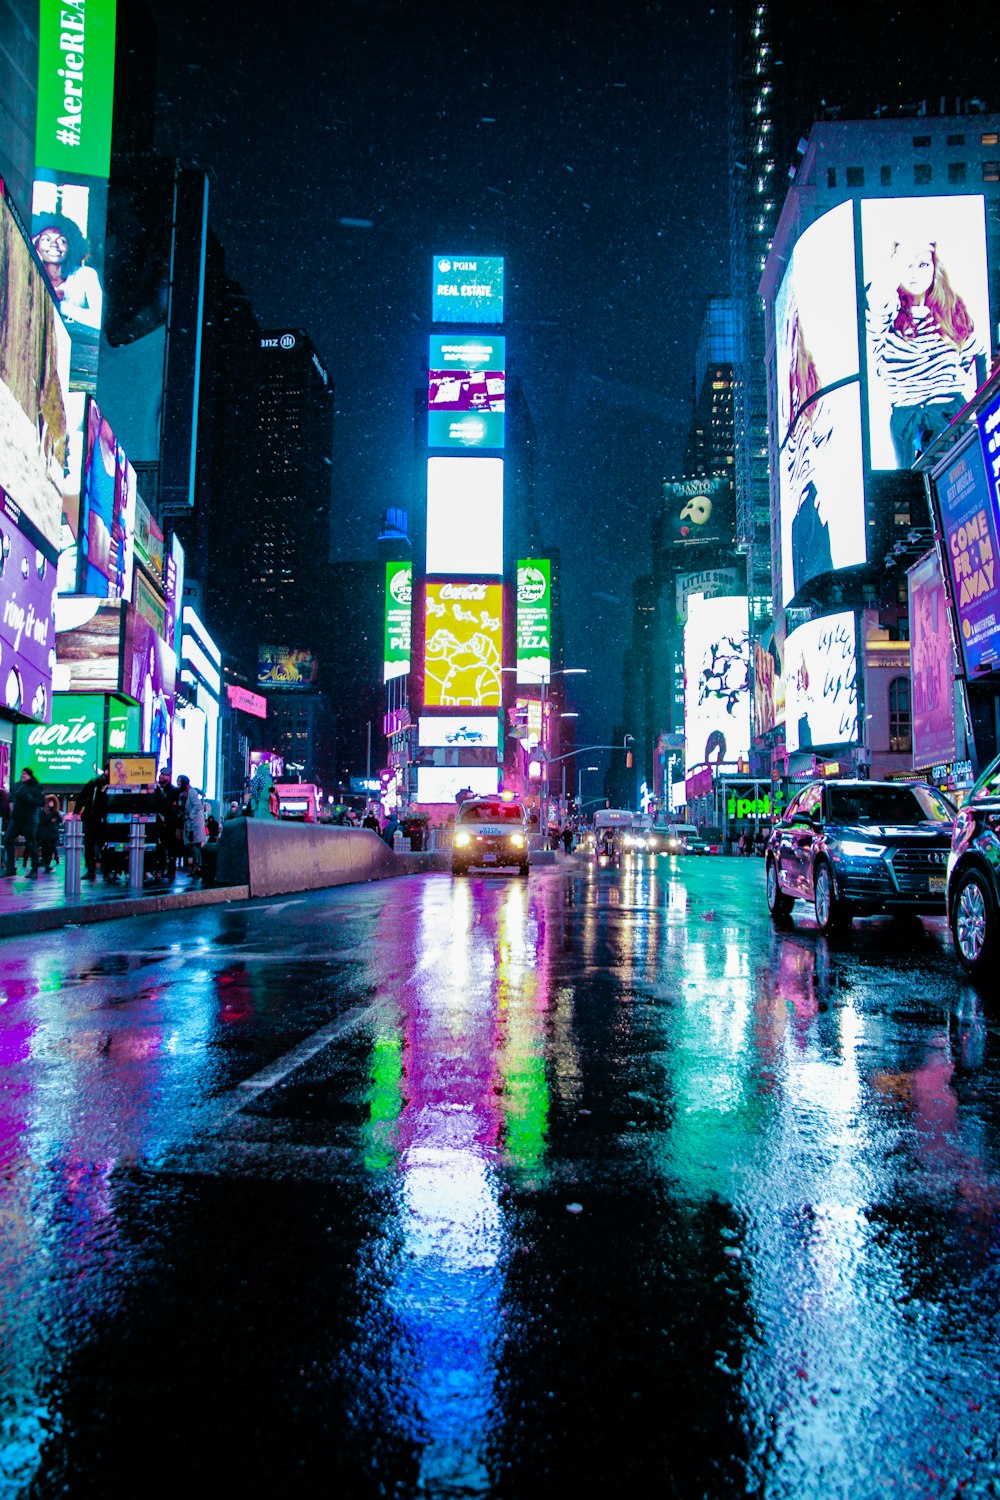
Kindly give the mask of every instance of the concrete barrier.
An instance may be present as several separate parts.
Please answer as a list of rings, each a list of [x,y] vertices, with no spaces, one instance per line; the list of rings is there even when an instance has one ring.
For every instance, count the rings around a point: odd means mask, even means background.
[[[395,854],[372,830],[284,820],[241,818],[229,819],[223,826],[218,851],[215,880],[218,885],[248,886],[252,898],[382,879],[434,869],[450,868],[446,854]]]

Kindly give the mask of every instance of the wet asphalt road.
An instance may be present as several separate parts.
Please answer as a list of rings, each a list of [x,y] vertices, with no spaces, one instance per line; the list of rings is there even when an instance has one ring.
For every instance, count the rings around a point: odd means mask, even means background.
[[[806,912],[780,933],[768,924],[759,860],[658,860],[600,872],[576,858],[520,880],[432,875],[279,900],[148,917],[0,944],[0,1497],[250,1496],[552,1496],[985,1497],[1000,1495],[1000,1005],[959,978],[943,921],[860,923],[834,946],[818,936]]]

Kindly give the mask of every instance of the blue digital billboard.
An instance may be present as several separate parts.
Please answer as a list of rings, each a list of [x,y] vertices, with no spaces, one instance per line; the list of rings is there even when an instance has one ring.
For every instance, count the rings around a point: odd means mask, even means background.
[[[503,257],[438,255],[434,257],[432,289],[432,322],[439,323],[499,324],[503,322],[504,262]]]
[[[505,438],[505,338],[476,335],[434,336],[430,340],[428,367],[428,442],[431,447],[502,449]]]

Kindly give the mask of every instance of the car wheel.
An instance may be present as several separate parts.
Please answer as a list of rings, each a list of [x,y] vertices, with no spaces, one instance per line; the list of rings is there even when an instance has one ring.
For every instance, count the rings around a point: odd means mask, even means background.
[[[777,862],[773,859],[768,859],[766,866],[766,897],[769,913],[775,922],[786,920],[790,916],[793,906],[793,900],[781,891],[779,887]]]
[[[524,879],[528,878],[529,872],[529,864],[525,862],[518,866],[517,872],[519,877]]]
[[[837,897],[831,866],[824,860],[817,865],[814,876],[814,908],[818,928],[823,933],[829,933],[849,925],[851,919],[849,911]]]
[[[453,863],[452,868],[452,872],[453,876],[459,877],[468,875],[469,870],[467,865],[458,863]]]
[[[961,879],[952,904],[951,921],[952,936],[959,962],[971,975],[981,975],[991,960],[997,940],[997,917],[992,896],[985,879],[977,870],[970,870]]]

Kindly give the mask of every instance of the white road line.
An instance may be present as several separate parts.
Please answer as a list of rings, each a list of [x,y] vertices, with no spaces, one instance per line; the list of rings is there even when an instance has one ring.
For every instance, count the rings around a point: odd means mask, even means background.
[[[327,1046],[354,1030],[370,1013],[369,1008],[353,1007],[335,1020],[311,1035],[287,1053],[239,1084],[229,1097],[228,1110],[234,1114],[250,1101],[280,1083]]]

